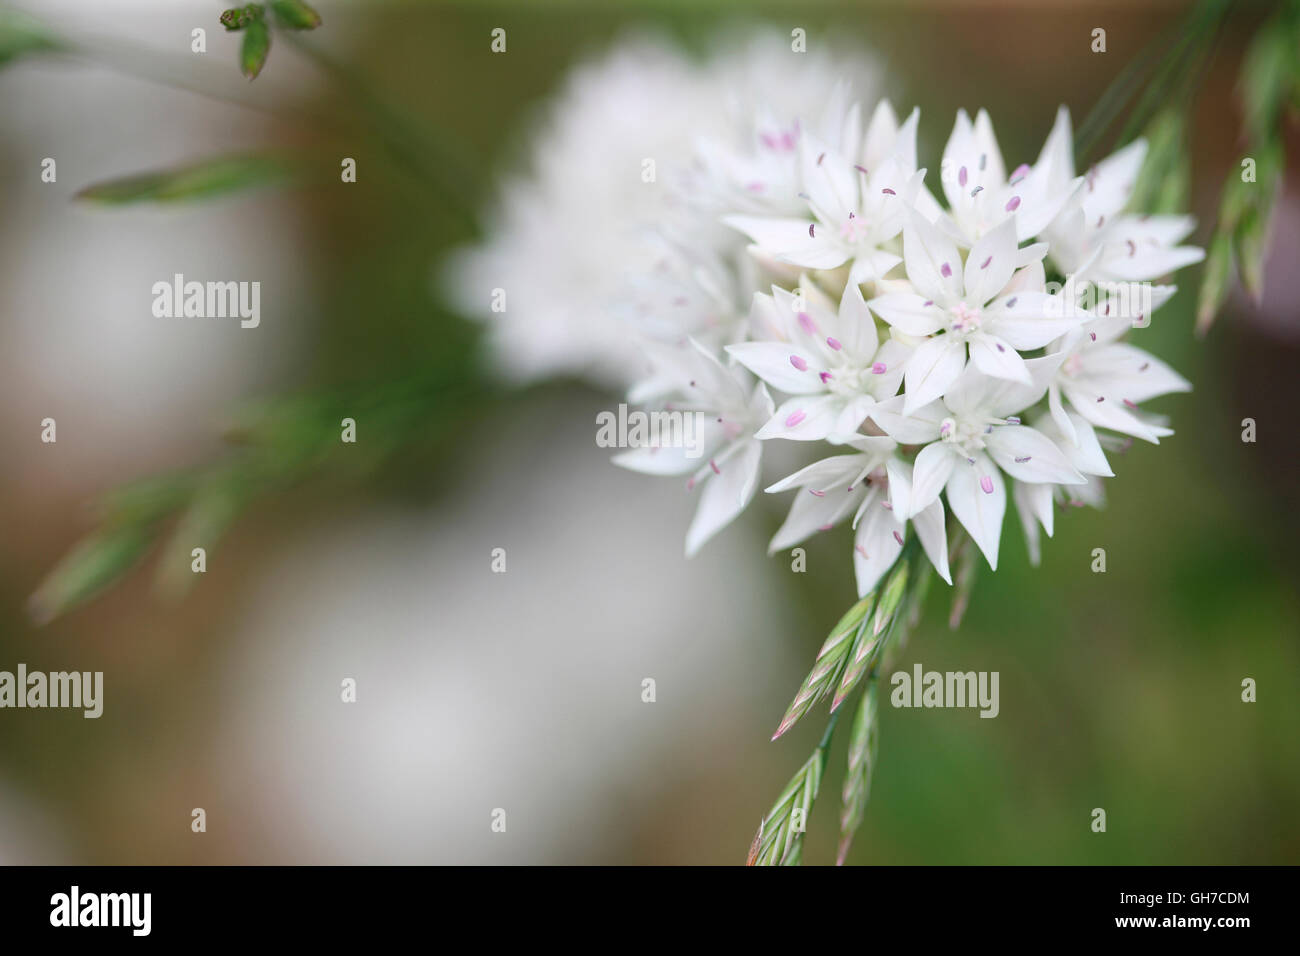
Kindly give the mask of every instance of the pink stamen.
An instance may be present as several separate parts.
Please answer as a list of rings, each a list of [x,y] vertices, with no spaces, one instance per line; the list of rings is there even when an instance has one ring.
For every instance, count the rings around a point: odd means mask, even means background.
[[[992,257],[991,255],[981,264],[980,268],[983,269],[987,268],[991,262]]]
[[[1013,296],[1008,300],[1006,304],[1007,308],[1013,308],[1018,298]]]
[[[709,463],[711,468],[715,474],[720,474],[720,468],[712,458]]]
[[[1031,460],[1032,456],[1025,456],[1023,457],[1018,457],[1014,459],[1016,463],[1026,463]]]
[[[831,373],[827,371],[819,372],[820,381],[824,384],[830,381],[833,377]]]
[[[820,498],[825,496],[825,491],[809,489],[809,493],[815,496]]]
[[[950,264],[946,262],[944,262],[941,267],[940,272],[943,277],[947,278],[952,276],[952,270]]]
[[[1020,182],[1030,171],[1030,167],[1026,164],[1020,164],[1013,172],[1009,182],[1010,185],[1014,185]]]
[[[1005,209],[1009,212],[1014,212],[1020,206],[1021,202],[1020,197],[1014,195],[1007,203]]]
[[[815,238],[814,229],[816,224],[810,224],[808,231],[810,238]]]
[[[790,355],[790,362],[793,367],[800,371],[806,371],[808,367],[806,360],[797,355]]]
[[[894,190],[890,188],[883,188],[881,193],[889,195],[894,196],[896,195]]]
[[[877,362],[872,365],[871,369],[872,373],[877,375],[884,374],[887,370],[887,365],[881,362]]]
[[[1129,408],[1136,410],[1138,406],[1131,401],[1127,399],[1123,399],[1123,404]]]
[[[864,167],[860,165],[856,165],[853,167],[864,175],[869,175],[869,171]]]
[[[994,490],[993,482],[990,476],[986,475],[980,478],[980,488],[987,494],[992,494]]]
[[[841,343],[836,339],[832,337],[828,337],[826,340],[828,345],[832,350],[839,351],[842,347]]]
[[[897,530],[893,531],[893,536],[899,545],[901,546],[905,543],[900,533]]]
[[[869,556],[865,549],[863,545],[860,544],[855,546],[855,551],[861,554],[864,559],[868,559]]]
[[[964,188],[967,184],[968,179],[966,166],[959,169],[958,178],[959,185]]]
[[[797,410],[787,417],[785,424],[787,428],[793,428],[806,419],[806,413],[802,410]]]
[[[804,330],[810,334],[816,334],[818,329],[813,319],[805,311],[798,313],[798,323]]]

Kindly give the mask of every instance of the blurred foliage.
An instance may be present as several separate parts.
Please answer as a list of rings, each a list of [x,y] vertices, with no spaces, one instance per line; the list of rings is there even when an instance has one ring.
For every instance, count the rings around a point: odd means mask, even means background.
[[[36,53],[53,52],[63,49],[63,45],[38,22],[19,12],[0,8],[0,68],[23,56]]]

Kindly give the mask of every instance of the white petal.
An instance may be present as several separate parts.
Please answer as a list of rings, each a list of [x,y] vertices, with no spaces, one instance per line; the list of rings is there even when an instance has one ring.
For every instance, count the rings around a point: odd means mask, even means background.
[[[773,387],[789,394],[798,395],[824,393],[825,385],[819,377],[818,358],[809,351],[790,343],[776,342],[746,342],[728,346],[726,352]],[[799,358],[808,366],[805,370],[798,369],[791,361],[792,356]]]
[[[1013,482],[1013,499],[1016,505],[1026,542],[1031,564],[1037,566],[1041,561],[1041,554],[1039,528],[1040,518],[1038,511],[1045,498],[1046,510],[1046,531],[1051,535],[1052,508],[1051,485],[1029,484],[1021,482]]]
[[[937,500],[928,507],[912,518],[912,525],[927,556],[939,575],[951,586],[952,581],[948,562],[945,511],[941,500]]]
[[[777,438],[800,441],[823,440],[833,433],[845,403],[843,398],[832,395],[794,397],[778,407],[772,417],[756,432],[755,437],[761,440]]]
[[[958,379],[966,365],[966,345],[955,337],[944,335],[926,341],[917,349],[908,362],[905,374],[904,413],[909,414],[944,395],[950,386]]]
[[[943,302],[952,301],[960,298],[963,286],[961,259],[956,245],[936,227],[913,211],[908,216],[903,230],[905,267],[908,277],[919,292],[928,298]]]
[[[1063,383],[1062,387],[1073,408],[1085,419],[1096,426],[1123,433],[1159,445],[1159,437],[1173,433],[1168,430],[1148,425],[1127,410],[1120,401],[1104,396],[1102,402],[1097,400],[1099,396]]]
[[[886,462],[886,470],[888,481],[890,503],[896,516],[904,520],[910,513],[911,488],[912,480],[912,466],[892,454]]]
[[[694,555],[704,543],[738,516],[751,501],[757,489],[761,456],[761,443],[747,439],[743,448],[728,458],[720,467],[720,473],[710,476],[704,481],[700,502],[686,537],[686,553],[688,557]]]
[[[849,283],[846,287],[835,319],[828,323],[827,335],[835,337],[849,356],[862,360],[869,360],[877,351],[879,343],[875,322],[857,284]]]
[[[981,372],[995,378],[1019,382],[1029,385],[1032,381],[1024,361],[1015,349],[1008,343],[991,334],[976,334],[969,339],[970,359]]]
[[[902,414],[904,395],[879,403],[873,408],[869,417],[884,432],[899,444],[924,444],[938,440],[943,419],[949,414],[942,402],[934,402],[907,415]]]
[[[944,442],[934,442],[921,449],[915,460],[910,491],[910,500],[907,511],[901,514],[900,518],[910,518],[931,505],[942,492],[958,461],[958,455]]]
[[[945,312],[931,302],[927,307],[927,300],[920,295],[909,293],[892,293],[873,298],[866,304],[888,324],[906,334],[914,336],[929,336],[945,325]]]
[[[884,503],[877,494],[867,508],[856,530],[855,541],[854,564],[859,596],[864,596],[876,586],[880,579],[893,564],[901,551],[904,528],[891,511],[884,507]]]
[[[1017,255],[1016,228],[1014,220],[1008,219],[989,231],[973,245],[964,266],[965,297],[967,302],[977,307],[981,307],[995,297],[1010,280],[1017,266]]]
[[[953,512],[982,551],[992,568],[996,571],[1001,528],[1006,506],[1006,488],[1001,474],[986,455],[979,454],[974,465],[961,464],[953,471],[947,486],[948,502]],[[992,492],[985,492],[981,482],[985,478]]]
[[[989,454],[1004,471],[1018,480],[1033,483],[1083,484],[1086,480],[1070,463],[1065,454],[1047,436],[1027,425],[996,426],[984,440]]]
[[[780,260],[806,268],[817,269],[832,269],[842,265],[849,257],[843,246],[826,234],[826,227],[817,228],[811,219],[800,219],[750,216],[729,216],[724,221],[729,225],[749,235],[761,250]]]
[[[822,490],[838,485],[848,486],[867,463],[861,455],[853,454],[831,456],[814,462],[770,486],[764,490],[768,493],[780,493],[794,488]]]
[[[769,553],[784,549],[799,543],[815,533],[829,529],[847,518],[858,505],[864,493],[861,487],[850,492],[843,484],[826,489],[823,496],[813,495],[809,489],[801,489],[795,498],[788,516],[769,544]]]
[[[1061,401],[1059,386],[1054,383],[1049,388],[1049,410],[1051,417],[1060,433],[1070,444],[1077,444],[1078,439],[1070,417],[1066,412]]]

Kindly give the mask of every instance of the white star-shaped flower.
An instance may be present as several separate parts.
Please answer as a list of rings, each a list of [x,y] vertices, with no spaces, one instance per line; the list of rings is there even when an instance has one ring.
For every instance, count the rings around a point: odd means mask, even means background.
[[[665,410],[702,414],[702,428],[694,447],[661,445],[637,447],[614,457],[614,463],[632,470],[653,475],[691,475],[686,486],[692,491],[702,486],[700,501],[686,537],[686,555],[691,556],[744,510],[757,492],[763,444],[754,437],[758,427],[772,415],[773,403],[762,382],[755,384],[744,369],[725,367],[707,348],[692,340],[679,347],[647,345],[648,352],[660,355],[656,391],[674,396],[675,400],[664,404]]]
[[[852,262],[848,282],[854,285],[881,277],[901,261],[897,255],[881,247],[900,234],[907,210],[919,200],[924,172],[915,169],[915,138],[918,115],[916,110],[895,134],[894,148],[873,169],[854,161],[822,140],[809,135],[800,142],[801,185],[810,215],[805,217],[730,216],[724,221],[749,236],[762,254],[804,269],[829,270]],[[888,132],[888,114],[877,123],[873,119],[874,135],[868,139],[872,152],[880,150]]]
[[[781,404],[769,421],[758,432],[759,439],[780,438],[807,441],[853,435],[876,402],[896,394],[911,347],[891,338],[881,344],[873,319],[856,284],[846,285],[838,310],[806,277],[797,296],[775,286],[771,296],[756,294],[751,315],[756,340],[727,346],[728,353],[774,388],[793,397]]]
[[[988,376],[973,368],[967,369],[943,398],[905,415],[901,396],[876,406],[871,413],[872,422],[902,445],[924,445],[915,460],[909,499],[902,513],[910,517],[927,507],[946,491],[949,506],[996,570],[1001,527],[1006,505],[1006,489],[1002,473],[1026,483],[1082,484],[1085,479],[1056,444],[1037,430],[1023,423],[1014,415],[1040,400],[1060,360],[1055,355],[1025,361],[1032,381],[1029,385]]]
[[[1052,350],[1061,362],[1049,388],[1049,408],[1060,432],[1073,442],[1076,433],[1062,403],[1063,396],[1077,413],[1092,424],[1157,444],[1160,438],[1174,434],[1158,417],[1142,412],[1138,403],[1169,393],[1191,391],[1192,385],[1165,363],[1141,349],[1118,339],[1133,325],[1128,316],[1102,316],[1092,319],[1066,335]],[[1172,294],[1174,287],[1156,287],[1152,300],[1162,302]]]
[[[1033,167],[1023,163],[1008,176],[987,112],[980,109],[973,124],[964,110],[959,111],[941,161],[941,184],[950,209],[936,223],[964,247],[969,247],[1006,221],[1014,222],[1016,241],[1022,241],[1037,236],[1062,211],[1084,182],[1062,172],[1056,153],[1045,150]]]
[[[1041,245],[1018,249],[1014,222],[1008,219],[974,243],[963,265],[956,243],[920,215],[912,212],[904,232],[904,253],[907,275],[916,292],[892,292],[872,299],[867,305],[895,329],[909,336],[935,336],[920,344],[906,367],[904,412],[909,413],[943,396],[967,366],[967,354],[975,367],[990,376],[1028,384],[1031,379],[1019,351],[1041,348],[1082,321],[1064,298],[1045,293],[1041,267],[1016,269],[1038,262],[1046,248]]]
[[[912,467],[896,456],[897,443],[887,437],[858,436],[846,442],[859,453],[834,456],[817,461],[766,489],[770,494],[799,489],[787,518],[770,543],[769,553],[794,546],[816,532],[830,530],[849,516],[853,515],[855,573],[860,597],[869,592],[893,564],[905,542],[907,515],[901,510],[906,507],[912,476]],[[944,508],[938,499],[910,519],[926,555],[944,580],[952,584],[948,564]]]
[[[1099,282],[1152,280],[1204,259],[1203,249],[1178,245],[1196,227],[1193,216],[1142,216],[1125,213],[1148,149],[1145,140],[1137,139],[1089,169],[1084,178],[1084,186],[1043,231],[1043,237],[1050,242],[1051,258],[1064,273]],[[1072,133],[1069,112],[1062,106],[1044,149],[1045,169],[1050,169],[1055,187],[1074,177]]]

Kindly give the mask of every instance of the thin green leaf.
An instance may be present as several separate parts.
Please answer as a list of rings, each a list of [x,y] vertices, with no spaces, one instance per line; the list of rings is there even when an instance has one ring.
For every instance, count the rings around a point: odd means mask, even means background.
[[[1231,233],[1219,232],[1212,238],[1207,254],[1198,303],[1196,323],[1196,335],[1203,336],[1208,332],[1218,311],[1225,300],[1229,291],[1233,272],[1233,247]]]
[[[764,819],[756,839],[758,845],[756,853],[751,846],[750,865],[766,866],[779,865],[798,865],[801,860],[802,841],[811,809],[819,791],[826,758],[825,748],[820,747],[793,776]]]
[[[134,565],[144,554],[153,539],[151,528],[139,525],[125,525],[102,530],[82,540],[51,572],[29,600],[28,612],[34,622],[43,624],[83,602],[112,583]]]
[[[837,853],[837,865],[844,864],[854,836],[864,819],[878,747],[878,687],[877,680],[873,677],[859,703],[851,730],[847,760],[847,767],[842,793],[841,835]]]
[[[852,606],[832,630],[819,652],[812,670],[805,679],[772,738],[777,739],[792,727],[816,702],[829,694],[834,688],[859,632],[867,627],[867,616],[875,603],[876,595],[873,591]]]
[[[207,199],[242,190],[273,185],[292,179],[297,173],[293,165],[282,157],[262,155],[217,158],[174,169],[138,174],[88,186],[77,194],[77,199],[110,205],[119,205],[143,202],[183,202]]]

